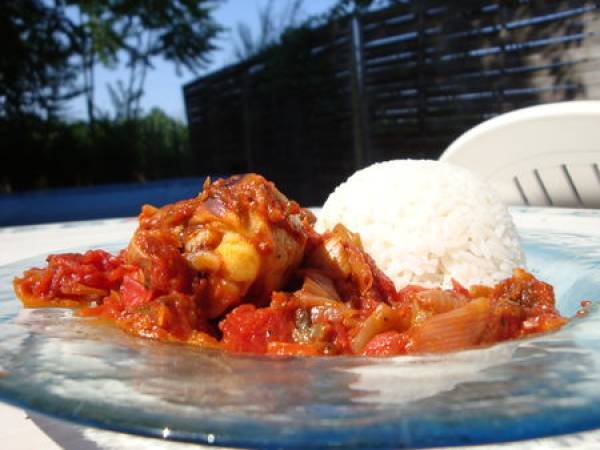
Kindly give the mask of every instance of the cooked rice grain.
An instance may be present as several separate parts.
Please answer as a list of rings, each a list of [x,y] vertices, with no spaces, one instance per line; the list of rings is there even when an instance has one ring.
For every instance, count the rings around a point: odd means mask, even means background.
[[[516,230],[507,208],[487,185],[465,169],[442,162],[426,160],[395,160],[376,164],[358,171],[336,188],[326,201],[320,213],[317,228],[321,231],[332,228],[338,222],[360,235],[365,249],[399,288],[411,283],[430,287],[437,286],[450,287],[452,278],[467,286],[478,284],[492,284],[511,275],[512,269],[525,264]]]

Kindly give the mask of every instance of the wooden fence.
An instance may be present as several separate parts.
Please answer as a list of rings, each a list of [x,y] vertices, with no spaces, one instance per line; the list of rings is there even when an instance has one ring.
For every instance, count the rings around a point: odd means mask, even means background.
[[[470,127],[497,114],[528,105],[579,98],[600,99],[600,1],[508,0],[477,1],[406,0],[391,7],[344,19],[317,29],[299,29],[285,35],[281,44],[252,59],[198,79],[183,87],[192,146],[199,171],[214,173],[259,172],[274,180],[282,190],[305,204],[320,204],[333,187],[355,170],[373,162],[395,158],[437,158],[450,142]]]

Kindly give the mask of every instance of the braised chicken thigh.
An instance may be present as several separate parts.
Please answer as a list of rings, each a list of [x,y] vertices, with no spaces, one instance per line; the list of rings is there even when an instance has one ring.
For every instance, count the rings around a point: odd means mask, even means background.
[[[290,201],[269,182],[259,175],[249,174],[205,183],[203,192],[196,198],[158,209],[145,206],[140,217],[140,224],[126,251],[126,261],[143,268],[146,288],[162,291],[185,289],[199,273],[206,282],[202,301],[208,318],[217,317],[244,299],[261,304],[267,303],[273,290],[281,289],[302,260],[315,218],[313,214]]]

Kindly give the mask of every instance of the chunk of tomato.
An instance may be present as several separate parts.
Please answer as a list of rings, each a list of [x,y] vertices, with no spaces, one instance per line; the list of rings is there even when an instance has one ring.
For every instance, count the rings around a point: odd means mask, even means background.
[[[251,304],[242,304],[229,313],[219,325],[219,327],[223,333],[223,344],[226,349],[239,352],[263,353],[267,352],[269,342],[293,342],[292,333],[295,325],[292,311],[281,308],[257,308]]]

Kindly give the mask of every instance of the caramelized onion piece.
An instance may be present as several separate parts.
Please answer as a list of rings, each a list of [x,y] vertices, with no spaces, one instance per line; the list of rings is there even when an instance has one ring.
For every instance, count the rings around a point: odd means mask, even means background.
[[[446,352],[473,347],[481,343],[481,339],[487,325],[490,312],[490,299],[482,297],[471,301],[465,306],[441,314],[435,315],[409,330],[410,343],[407,347],[409,353],[423,353]]]
[[[331,279],[317,270],[307,270],[302,289],[302,292],[306,294],[314,295],[328,298],[333,300],[340,301],[340,298]]]
[[[361,324],[358,333],[352,338],[351,346],[354,353],[359,354],[371,339],[376,335],[390,330],[399,331],[405,331],[410,325],[410,314],[408,309],[395,309],[381,302],[377,307],[373,313]]]
[[[294,293],[294,296],[302,307],[309,308],[316,306],[330,306],[336,308],[340,308],[344,310],[348,310],[345,304],[341,302],[340,298],[331,279],[319,271],[310,269],[305,272],[304,282],[302,288]]]

